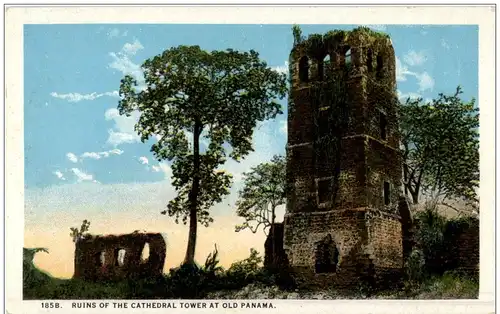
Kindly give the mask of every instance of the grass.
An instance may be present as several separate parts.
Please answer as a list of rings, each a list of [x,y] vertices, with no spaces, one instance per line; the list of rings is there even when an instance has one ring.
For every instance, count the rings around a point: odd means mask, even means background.
[[[170,275],[154,280],[146,280],[130,282],[126,281],[111,283],[94,283],[73,279],[60,279],[49,276],[34,267],[27,270],[24,279],[24,299],[28,300],[32,299],[170,299],[203,298],[207,295],[202,291],[196,291],[196,295],[190,294],[195,292],[191,289],[186,289],[184,283],[176,282]],[[474,299],[478,297],[479,285],[478,280],[453,273],[446,273],[441,276],[434,276],[420,283],[406,283],[405,288],[399,291],[384,291],[373,294],[368,298],[375,299]],[[350,299],[357,299],[361,297],[354,291],[352,295],[342,293],[341,298]],[[321,293],[338,295],[335,289],[326,289]],[[306,293],[311,295],[312,291],[296,291],[300,294]],[[226,290],[229,295],[234,294],[234,290]]]

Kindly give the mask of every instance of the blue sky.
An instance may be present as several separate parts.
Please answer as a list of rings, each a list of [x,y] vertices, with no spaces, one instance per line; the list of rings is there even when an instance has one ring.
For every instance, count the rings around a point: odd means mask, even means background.
[[[137,142],[133,127],[134,121],[118,116],[115,110],[118,102],[117,93],[120,80],[125,73],[140,75],[139,65],[146,59],[160,53],[170,47],[180,45],[198,45],[207,50],[231,48],[242,50],[256,49],[269,66],[284,67],[293,41],[289,25],[26,25],[25,33],[25,185],[30,188],[95,180],[103,184],[163,180],[164,176],[149,150],[149,145]],[[398,90],[403,96],[420,94],[424,99],[434,97],[440,92],[450,93],[459,83],[464,89],[464,98],[477,97],[477,27],[465,26],[408,27],[404,26],[372,26],[390,34],[395,48],[398,66]],[[352,26],[322,25],[302,25],[304,35],[336,28],[352,28]],[[285,136],[284,132],[276,132],[279,137],[275,143],[282,147],[269,147],[277,152],[284,152]],[[283,126],[284,115],[268,127],[278,130]],[[286,100],[283,105],[286,111]]]
[[[238,50],[257,50],[268,65],[280,71],[287,71],[287,61],[293,41],[290,25],[25,25],[24,32],[24,110],[26,229],[32,244],[47,245],[36,241],[57,232],[67,233],[68,228],[79,224],[84,217],[94,221],[120,212],[132,215],[139,207],[143,214],[133,216],[140,226],[146,225],[155,228],[154,221],[171,219],[158,214],[175,193],[169,183],[170,169],[168,163],[155,161],[149,149],[152,142],[142,144],[133,130],[137,115],[129,118],[118,116],[117,109],[120,79],[126,74],[141,76],[140,63],[176,45],[198,45],[207,50],[217,50],[231,48]],[[463,88],[465,100],[478,97],[478,28],[474,26],[437,26],[371,25],[372,28],[386,32],[390,35],[396,52],[398,94],[402,97],[422,97],[429,100],[441,93],[453,93],[459,83]],[[213,209],[214,215],[234,216],[233,206],[243,172],[277,154],[283,154],[286,142],[286,114],[258,126],[254,136],[254,151],[242,163],[230,162],[224,167],[236,177],[231,196]],[[325,32],[332,29],[351,29],[355,26],[340,25],[301,25],[304,35]],[[107,224],[102,224],[102,232],[118,232]],[[46,217],[46,229],[33,227]],[[61,220],[60,226],[54,226],[54,220]],[[281,102],[286,113],[286,98]],[[234,224],[227,230],[234,233]]]

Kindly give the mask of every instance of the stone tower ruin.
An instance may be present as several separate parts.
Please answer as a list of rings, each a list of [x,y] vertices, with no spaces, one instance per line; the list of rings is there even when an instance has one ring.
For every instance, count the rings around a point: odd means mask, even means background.
[[[391,40],[387,35],[376,33],[366,28],[359,28],[352,31],[332,31],[322,35],[310,35],[307,40],[296,42],[291,52],[289,61],[291,84],[290,101],[288,109],[287,181],[289,192],[284,224],[283,245],[289,264],[296,273],[308,276],[308,281],[319,280],[349,285],[362,281],[387,282],[388,275],[398,274],[403,263],[402,226],[398,208],[401,180],[401,158],[398,151],[399,142],[396,88],[395,55]]]

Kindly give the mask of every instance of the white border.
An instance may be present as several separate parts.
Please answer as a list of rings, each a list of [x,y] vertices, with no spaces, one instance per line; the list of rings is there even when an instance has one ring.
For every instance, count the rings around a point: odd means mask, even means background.
[[[10,314],[48,312],[42,309],[39,301],[22,301],[22,258],[24,211],[23,90],[23,24],[61,23],[66,24],[89,23],[148,23],[275,24],[466,24],[479,25],[479,83],[480,125],[481,186],[480,195],[481,202],[480,281],[480,300],[392,301],[292,301],[272,300],[277,309],[272,311],[284,312],[296,310],[312,313],[332,312],[347,313],[369,312],[373,313],[400,312],[440,313],[473,312],[484,313],[493,311],[494,287],[494,256],[495,156],[494,145],[495,117],[494,113],[495,99],[495,15],[493,6],[472,7],[458,6],[380,6],[344,7],[226,6],[189,7],[185,6],[165,7],[156,6],[142,7],[56,7],[6,8],[5,19],[5,51],[6,109],[5,201],[6,255],[6,308]],[[65,301],[59,313],[88,312],[100,312],[105,310],[71,310],[69,301]],[[122,313],[124,309],[107,309],[108,313]],[[238,308],[229,311],[236,313],[246,311]],[[139,310],[146,313],[159,310]],[[173,312],[187,310],[167,310]],[[270,310],[251,310],[257,312]],[[214,311],[209,309],[197,311]]]

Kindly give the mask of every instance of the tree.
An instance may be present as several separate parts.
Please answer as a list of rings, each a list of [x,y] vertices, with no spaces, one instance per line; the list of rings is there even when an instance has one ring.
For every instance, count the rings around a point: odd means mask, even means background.
[[[79,240],[84,236],[86,232],[88,232],[90,226],[90,222],[89,221],[85,219],[80,227],[80,229],[73,227],[70,228],[71,233],[70,234],[70,238],[71,236],[74,243],[75,243]]]
[[[274,156],[270,162],[262,163],[253,168],[249,172],[244,174],[244,186],[239,193],[239,199],[236,204],[237,208],[237,215],[245,219],[245,222],[241,225],[236,226],[235,231],[238,232],[245,229],[250,229],[254,234],[262,225],[264,232],[274,224],[276,216],[275,211],[278,206],[285,204],[286,198],[285,190],[286,182],[286,162],[284,156]]]
[[[277,72],[268,67],[256,51],[240,52],[229,49],[225,51],[204,51],[198,46],[179,46],[165,51],[161,54],[145,61],[142,66],[146,87],[139,91],[137,82],[132,76],[126,76],[121,80],[120,91],[121,99],[118,106],[120,114],[130,115],[135,110],[141,114],[135,128],[143,142],[154,136],[158,141],[152,145],[151,149],[158,161],[167,160],[172,162],[172,183],[178,194],[174,199],[169,201],[167,209],[161,213],[175,217],[177,223],[181,218],[185,225],[189,217],[189,235],[184,264],[194,264],[194,260],[198,222],[206,226],[213,221],[209,213],[210,207],[221,201],[223,196],[228,194],[231,183],[231,176],[220,169],[228,157],[238,161],[252,150],[252,137],[253,131],[258,122],[273,118],[282,113],[280,104],[276,101],[286,95],[286,84],[285,75]],[[205,139],[209,143],[203,148],[199,138]]]
[[[450,96],[442,95],[428,103],[423,103],[422,99],[407,100],[405,105],[401,106],[401,126],[402,138],[403,170],[405,194],[410,194],[414,203],[417,204],[423,191],[440,200],[438,202],[446,205],[445,200],[457,198],[473,203],[478,201],[476,192],[479,182],[479,136],[478,132],[479,120],[479,114],[473,98],[470,102],[465,102],[459,97],[462,93],[461,87],[457,87],[456,92]]]
[[[294,46],[300,44],[303,40],[303,38],[302,31],[299,25],[295,24],[292,27],[292,32],[294,40]]]

